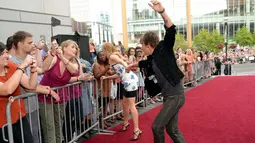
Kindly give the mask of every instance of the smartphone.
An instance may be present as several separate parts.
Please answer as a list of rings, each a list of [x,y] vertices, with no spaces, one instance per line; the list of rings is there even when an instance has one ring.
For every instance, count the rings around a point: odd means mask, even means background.
[[[46,39],[44,35],[40,35],[40,40],[43,40],[45,43]]]

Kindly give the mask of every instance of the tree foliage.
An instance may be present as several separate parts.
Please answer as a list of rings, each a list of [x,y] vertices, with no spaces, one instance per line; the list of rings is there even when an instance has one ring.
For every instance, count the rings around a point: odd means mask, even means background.
[[[180,48],[184,50],[187,49],[187,42],[184,37],[184,35],[183,35],[179,33],[175,35],[177,36],[174,38],[176,38],[175,41],[174,49],[175,51]]]
[[[193,41],[193,45],[195,46],[197,50],[202,51],[206,51],[207,49],[209,39],[210,35],[208,31],[206,29],[202,29],[198,34],[198,35],[195,36]]]
[[[199,34],[194,37],[193,44],[197,50],[204,51],[210,51],[216,53],[217,53],[221,50],[217,48],[218,43],[219,44],[223,44],[224,42],[224,36],[220,34],[218,30],[214,30],[214,31],[210,33],[208,30],[204,29],[202,29],[199,33]]]
[[[214,30],[210,35],[210,39],[209,44],[210,44],[209,49],[210,47],[209,51],[211,51],[215,53],[217,53],[221,50],[217,48],[217,45],[220,44],[224,44],[224,36],[220,34],[218,30]]]
[[[238,45],[239,44],[241,46],[251,46],[253,45],[255,40],[254,40],[253,36],[249,30],[244,26],[243,27],[237,30],[235,35],[234,38],[234,39]]]

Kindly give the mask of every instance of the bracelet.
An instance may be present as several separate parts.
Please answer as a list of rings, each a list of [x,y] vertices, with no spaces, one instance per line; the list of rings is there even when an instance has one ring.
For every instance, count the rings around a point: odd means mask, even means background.
[[[16,68],[16,70],[20,70],[24,73],[25,73],[24,69],[20,68]]]
[[[52,91],[50,90],[49,89],[49,94],[47,95],[51,95]]]
[[[32,74],[37,72],[37,70],[35,71],[31,71]]]
[[[165,11],[165,7],[161,12],[157,12],[160,14],[164,13]]]

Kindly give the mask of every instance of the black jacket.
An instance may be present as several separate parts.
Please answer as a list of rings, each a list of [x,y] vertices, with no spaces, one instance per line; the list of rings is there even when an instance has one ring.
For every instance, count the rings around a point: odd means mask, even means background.
[[[152,63],[153,59],[152,55],[151,55],[147,57],[147,60],[141,61],[140,60],[139,65],[140,69],[142,69],[146,78],[145,79],[145,89],[146,89],[149,96],[152,97],[156,96],[157,95],[161,92],[161,88],[159,86],[157,82],[156,82],[152,79],[150,79],[151,76],[155,76],[155,74],[152,67]]]
[[[176,86],[181,80],[184,76],[184,75],[177,65],[175,55],[173,49],[175,41],[175,37],[176,33],[175,25],[174,25],[169,28],[166,28],[166,33],[164,39],[165,40],[160,41],[158,45],[156,47],[152,55],[152,57],[154,60],[156,64],[156,65],[168,81],[172,86]],[[139,62],[139,67],[147,67],[151,68],[152,67],[151,63],[152,65],[151,58],[150,61],[146,60],[148,61]]]

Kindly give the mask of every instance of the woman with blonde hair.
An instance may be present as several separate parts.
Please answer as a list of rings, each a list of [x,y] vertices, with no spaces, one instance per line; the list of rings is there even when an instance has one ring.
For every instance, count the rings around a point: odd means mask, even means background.
[[[193,72],[192,63],[194,62],[194,58],[193,53],[191,49],[187,49],[187,53],[185,57],[187,59],[187,63],[185,64],[187,64],[186,69],[187,70],[185,76],[188,76],[186,77],[190,82],[193,81]]]
[[[138,140],[142,132],[139,128],[138,123],[138,113],[135,104],[135,97],[137,96],[138,84],[138,78],[135,73],[131,72],[133,71],[128,72],[124,69],[128,66],[127,63],[127,59],[124,58],[120,53],[115,51],[116,50],[114,46],[110,43],[104,43],[102,46],[103,53],[104,52],[109,60],[109,64],[110,64],[113,71],[117,73],[116,75],[105,77],[106,76],[101,77],[104,79],[108,78],[115,78],[119,76],[120,76],[121,83],[123,84],[125,90],[124,91],[123,105],[124,119],[123,125],[121,131],[122,132],[127,130],[130,124],[128,121],[129,111],[131,111],[132,118],[134,123],[134,135],[132,139],[130,139],[130,141],[134,141]]]
[[[48,57],[44,61],[44,65],[43,65],[45,73],[40,83],[41,85],[50,86],[51,88],[56,87],[63,86],[69,83],[70,79],[71,79],[73,74],[77,74],[79,72],[78,65],[76,58],[79,50],[77,43],[71,40],[67,40],[61,43],[61,47],[57,47],[56,52],[51,51]],[[68,92],[68,88],[64,88],[57,90],[60,97],[60,101],[57,103],[53,101],[51,97],[40,94],[38,95],[39,103],[39,109],[40,115],[43,134],[44,140],[47,143],[59,143],[63,141],[62,129],[65,105],[69,101]],[[78,81],[78,76],[77,79]]]

